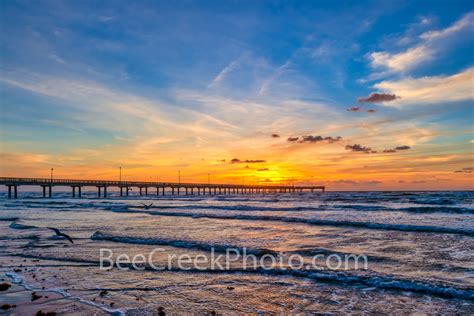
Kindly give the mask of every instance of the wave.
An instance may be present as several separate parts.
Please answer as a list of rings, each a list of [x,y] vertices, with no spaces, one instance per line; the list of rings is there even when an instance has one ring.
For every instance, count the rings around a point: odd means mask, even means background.
[[[161,272],[192,273],[197,274],[201,273],[208,274],[212,273],[227,274],[257,274],[275,276],[282,276],[306,278],[321,282],[342,284],[352,286],[358,286],[373,287],[380,289],[406,291],[444,297],[468,300],[474,300],[474,288],[468,287],[456,287],[449,284],[438,282],[432,282],[420,280],[411,280],[391,275],[381,275],[376,273],[372,273],[367,275],[359,275],[352,272],[340,271],[292,269],[267,268],[247,269],[240,268],[224,269],[188,269],[184,270],[176,267],[172,267],[160,269],[153,268],[145,265],[144,269],[148,271]],[[99,266],[101,262],[83,259],[18,255],[22,257],[36,258],[44,260],[89,263]],[[132,264],[121,264],[121,267],[127,267],[131,270],[135,269]],[[14,273],[8,273],[7,276],[12,277]]]
[[[419,207],[409,207],[405,208],[395,209],[397,211],[409,212],[414,213],[443,213],[464,214],[474,214],[474,209],[470,208],[454,207],[448,207],[426,206],[421,206]]]
[[[2,236],[1,235],[0,240],[39,240],[40,238],[40,236],[36,235],[28,235],[26,236],[19,236],[15,237],[7,236]]]
[[[37,228],[39,227],[28,225],[23,224],[16,222],[12,222],[9,226],[10,228],[15,229],[22,229],[20,230],[27,229],[32,229]]]
[[[125,243],[152,245],[161,245],[170,246],[178,248],[196,249],[199,250],[210,251],[213,249],[217,252],[225,252],[229,249],[235,249],[243,253],[244,248],[242,247],[232,245],[209,243],[205,243],[197,241],[192,241],[162,238],[149,238],[141,237],[121,236],[113,235],[98,231],[96,231],[90,238],[93,240],[101,240]],[[261,256],[265,254],[276,254],[276,252],[268,249],[260,248],[259,249],[245,248],[246,254],[252,254]]]
[[[11,222],[19,220],[19,218],[17,217],[2,217],[1,216],[0,221],[11,221]]]
[[[159,205],[151,207],[151,209],[202,209],[238,211],[279,211],[284,212],[313,211],[327,211],[342,210],[365,211],[384,211],[416,213],[441,213],[464,214],[474,214],[474,209],[469,208],[453,207],[425,206],[400,208],[390,208],[385,206],[373,205],[348,204],[334,205],[321,205],[316,207],[310,206],[286,207],[270,207],[262,206],[240,205],[202,205],[198,204],[196,205]],[[111,210],[112,206],[107,209]],[[131,207],[129,208],[133,209],[136,207]]]
[[[278,221],[292,223],[298,223],[321,226],[338,226],[385,230],[416,232],[442,233],[451,234],[458,234],[470,236],[474,236],[474,230],[470,229],[465,229],[434,226],[402,224],[393,224],[375,223],[340,220],[309,219],[305,218],[275,216],[257,215],[243,215],[217,214],[195,213],[167,212],[155,212],[143,212],[152,215],[180,217],[203,218],[230,220],[248,220],[271,221]]]

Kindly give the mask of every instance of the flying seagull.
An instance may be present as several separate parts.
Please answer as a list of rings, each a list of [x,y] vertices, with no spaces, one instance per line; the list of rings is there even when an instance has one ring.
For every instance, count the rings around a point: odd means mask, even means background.
[[[142,203],[141,203],[144,207],[146,209],[150,209],[152,207],[153,203],[150,203],[149,205]]]
[[[47,227],[48,229],[53,230],[56,234],[58,236],[63,237],[67,239],[72,243],[74,243],[72,239],[69,235],[62,233],[59,229],[50,227]]]

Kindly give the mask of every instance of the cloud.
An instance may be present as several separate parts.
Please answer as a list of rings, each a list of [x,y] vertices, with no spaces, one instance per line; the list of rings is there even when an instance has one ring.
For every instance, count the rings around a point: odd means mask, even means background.
[[[258,172],[267,171],[269,171],[269,168],[260,168],[262,169],[257,169]]]
[[[473,87],[474,77],[474,66],[464,71],[450,76],[436,76],[416,78],[407,78],[396,81],[383,81],[374,85],[374,87],[382,91],[399,95],[403,95],[403,99],[398,99],[388,104],[382,105],[398,107],[409,104],[420,103],[428,104],[433,103],[453,102],[457,101],[470,100],[474,100],[474,91]]]
[[[406,72],[442,55],[442,53],[451,47],[450,42],[458,38],[473,36],[470,32],[474,26],[474,13],[470,12],[447,28],[439,30],[423,32],[417,39],[418,45],[408,48],[404,51],[396,53],[384,52],[373,52],[369,54],[369,59],[372,67],[377,68],[384,68],[391,72]]]
[[[431,59],[434,53],[432,50],[427,47],[423,46],[418,46],[397,54],[393,54],[385,52],[374,52],[369,55],[369,58],[372,66],[376,68],[381,67],[386,68],[392,71],[399,72],[404,72],[413,68],[421,63]]]
[[[345,149],[347,150],[351,150],[353,152],[373,153],[376,153],[376,151],[373,151],[370,147],[366,147],[362,146],[359,144],[355,144],[351,145],[346,145]]]
[[[411,149],[411,147],[406,145],[402,145],[404,146],[399,146],[394,149],[398,150],[406,150]]]
[[[318,135],[306,135],[301,137],[290,137],[286,140],[289,142],[308,143],[316,143],[325,141],[329,143],[333,143],[341,140],[343,138],[339,136],[337,137],[331,137],[329,136],[325,137]]]
[[[428,31],[420,35],[421,39],[429,41],[441,39],[445,38],[465,29],[470,30],[474,25],[474,12],[470,12],[450,26],[444,29],[436,31]]]
[[[360,110],[360,107],[350,107],[352,108],[348,108],[347,111],[352,112],[356,112]]]
[[[401,97],[396,96],[395,94],[377,93],[372,93],[366,98],[358,98],[358,102],[361,103],[372,103],[389,102]]]
[[[274,138],[280,138],[280,135],[278,134],[271,134],[271,137]]]
[[[375,180],[363,181],[349,180],[341,179],[343,180],[338,180],[332,181],[333,184],[348,185],[375,185],[382,184],[383,182]]]
[[[323,137],[318,135],[314,136],[313,135],[309,135],[307,136],[302,136],[302,140],[299,142],[306,143],[315,143],[323,141],[327,141],[330,143],[336,142],[341,140],[342,139],[340,136],[336,137],[332,137],[328,136],[329,137]]]
[[[408,150],[412,148],[411,147],[406,145],[402,145],[404,146],[398,146],[392,149],[387,149],[382,152],[384,153],[394,153],[398,151]]]
[[[474,172],[474,168],[472,167],[466,167],[464,168],[463,168],[459,170],[453,171],[456,173],[472,173]]]
[[[211,88],[215,86],[225,79],[225,77],[239,66],[241,58],[239,58],[231,62],[224,68],[219,72],[219,74],[214,77],[212,81],[208,86],[208,88]]]
[[[231,160],[232,165],[233,164],[238,163],[245,163],[249,164],[250,162],[250,164],[255,163],[264,163],[267,161],[265,160],[258,159],[254,160],[242,160],[235,158]]]

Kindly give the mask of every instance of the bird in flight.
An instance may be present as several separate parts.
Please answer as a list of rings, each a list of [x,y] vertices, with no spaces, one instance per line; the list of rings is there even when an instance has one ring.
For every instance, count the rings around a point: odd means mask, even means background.
[[[149,205],[142,203],[141,203],[144,207],[146,209],[150,209],[152,207],[153,203],[150,203]]]
[[[72,243],[74,243],[72,239],[69,235],[66,234],[61,232],[59,229],[50,227],[47,227],[48,229],[53,230],[56,234],[58,236],[63,237],[67,239]]]

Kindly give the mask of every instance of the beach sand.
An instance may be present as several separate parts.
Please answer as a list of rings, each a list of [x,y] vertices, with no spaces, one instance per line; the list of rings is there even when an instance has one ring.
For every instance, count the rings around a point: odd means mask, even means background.
[[[56,315],[60,315],[64,314],[71,315],[107,315],[109,314],[93,306],[81,303],[69,298],[65,298],[62,294],[52,291],[39,289],[30,290],[20,285],[13,283],[11,278],[4,273],[0,273],[0,283],[6,283],[12,285],[5,291],[0,292],[0,315],[42,315]]]

